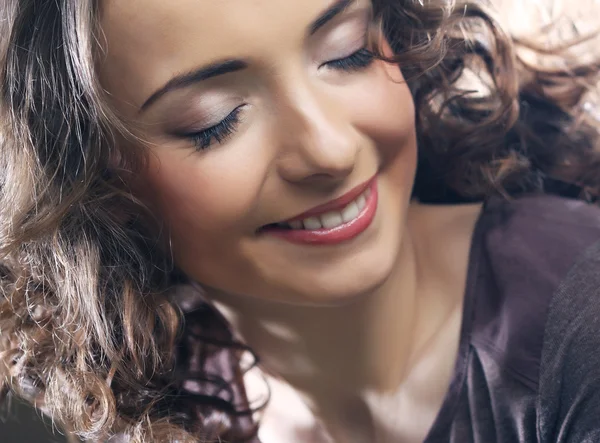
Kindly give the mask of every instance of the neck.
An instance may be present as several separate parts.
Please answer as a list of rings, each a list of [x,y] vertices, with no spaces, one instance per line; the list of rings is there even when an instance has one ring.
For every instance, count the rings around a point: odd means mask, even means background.
[[[377,289],[354,300],[336,306],[318,307],[295,306],[216,293],[215,300],[242,339],[260,356],[263,370],[273,376],[282,379],[300,393],[310,407],[330,428],[347,427],[349,421],[365,428],[371,427],[373,411],[368,398],[396,396],[403,392],[428,391],[426,395],[437,407],[441,403],[453,370],[460,326],[462,298],[471,230],[465,231],[466,246],[458,240],[457,247],[451,248],[451,262],[464,262],[464,268],[449,270],[439,252],[444,250],[440,237],[429,231],[431,227],[429,209],[412,210],[410,226],[416,226],[404,235],[394,271]],[[372,437],[372,432],[362,429],[362,435]],[[448,340],[448,329],[454,329]],[[448,274],[453,282],[445,281]],[[424,386],[418,387],[420,379]]]

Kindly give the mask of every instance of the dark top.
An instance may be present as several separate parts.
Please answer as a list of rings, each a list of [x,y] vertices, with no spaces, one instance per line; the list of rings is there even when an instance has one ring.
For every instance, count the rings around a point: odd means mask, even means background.
[[[529,196],[510,202],[495,198],[485,205],[473,235],[459,350],[454,377],[442,408],[425,443],[516,443],[520,442],[561,443],[600,443],[600,242],[600,209],[584,203],[552,196]]]

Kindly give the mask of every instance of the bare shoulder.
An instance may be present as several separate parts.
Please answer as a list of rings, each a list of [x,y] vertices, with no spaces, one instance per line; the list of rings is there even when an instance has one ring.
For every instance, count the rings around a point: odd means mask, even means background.
[[[266,407],[259,416],[260,421],[259,436],[261,443],[279,443],[283,442],[306,443],[334,443],[299,395],[294,389],[287,384],[267,375],[256,369],[246,374],[245,383],[248,395],[251,401],[257,398],[264,398],[266,389],[265,380],[270,391],[270,400]]]

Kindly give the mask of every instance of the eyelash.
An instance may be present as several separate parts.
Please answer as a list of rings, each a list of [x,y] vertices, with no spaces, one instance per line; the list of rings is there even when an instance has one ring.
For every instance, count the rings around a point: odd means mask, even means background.
[[[327,68],[338,70],[351,72],[352,71],[357,71],[366,68],[371,65],[375,58],[374,53],[367,48],[364,47],[348,56],[337,60],[330,61],[324,64]]]
[[[208,150],[213,144],[213,141],[219,144],[221,144],[235,132],[240,120],[240,113],[243,107],[242,105],[234,110],[220,122],[211,127],[185,136],[193,141],[194,145],[198,151]],[[348,56],[337,60],[333,60],[322,64],[330,69],[348,72],[355,72],[369,67],[375,59],[375,54],[365,47]]]
[[[217,124],[209,128],[185,136],[192,140],[195,146],[198,151],[209,149],[213,143],[213,140],[219,144],[223,143],[226,139],[232,135],[239,123],[240,119],[240,113],[243,107],[244,106],[239,106]]]

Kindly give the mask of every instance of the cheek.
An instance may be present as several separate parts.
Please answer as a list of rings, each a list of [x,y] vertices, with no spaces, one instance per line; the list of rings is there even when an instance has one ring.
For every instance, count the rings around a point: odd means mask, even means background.
[[[371,81],[368,89],[363,89],[356,99],[362,104],[356,107],[357,118],[362,130],[367,133],[374,139],[384,143],[403,138],[411,137],[415,130],[415,113],[414,102],[408,86],[405,82],[398,67],[388,65],[378,61],[378,68]]]
[[[201,234],[206,235],[222,232],[241,232],[249,228],[247,223],[260,194],[264,167],[257,159],[258,155],[253,158],[243,155],[230,155],[226,152],[217,152],[221,147],[202,153],[196,153],[189,150],[165,146],[157,149],[150,157],[148,167],[143,182],[147,187],[145,194],[152,207],[156,209],[160,217],[168,226],[174,236],[192,238]]]
[[[387,183],[389,190],[393,190],[393,195],[389,195],[391,206],[395,202],[404,201],[406,206],[410,200],[417,166],[417,143],[415,111],[414,100],[398,66],[378,62],[378,68],[371,81],[368,91],[363,91],[355,106],[357,126],[375,142],[383,178]]]
[[[177,264],[184,272],[205,283],[218,285],[221,281],[228,281],[234,275],[244,276],[250,274],[240,246],[244,238],[252,234],[256,228],[253,220],[254,209],[261,191],[266,161],[258,155],[251,157],[240,154],[238,149],[231,149],[239,154],[230,156],[228,152],[216,151],[226,147],[216,147],[211,151],[199,154],[186,149],[184,154],[179,154],[180,148],[161,146],[150,157],[147,169],[142,180],[145,187],[142,198],[155,210],[156,216],[165,223],[165,229],[161,232],[163,244],[170,249]]]
[[[398,176],[408,180],[412,178],[416,167],[417,150],[415,120],[415,108],[412,95],[402,76],[400,68],[378,61],[377,71],[373,74],[368,88],[363,88],[354,97],[355,102],[353,106],[355,123],[359,130],[375,142],[382,168],[395,168],[402,172]],[[404,183],[405,186],[412,186],[412,183]]]
[[[355,107],[358,111],[358,117],[363,130],[367,132],[383,146],[398,145],[398,140],[411,140],[415,138],[415,110],[414,101],[411,93],[400,69],[397,65],[378,61],[368,87],[362,90],[362,96],[358,97],[362,105]],[[390,57],[394,55],[387,41],[383,40],[380,43],[383,55]]]

